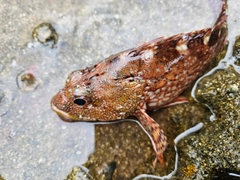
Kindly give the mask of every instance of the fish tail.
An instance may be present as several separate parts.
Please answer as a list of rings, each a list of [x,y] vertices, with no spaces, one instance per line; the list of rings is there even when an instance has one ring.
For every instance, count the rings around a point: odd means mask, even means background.
[[[218,25],[218,24],[226,21],[228,16],[227,17],[226,11],[227,5],[225,1],[226,0],[223,0],[222,3],[222,8],[220,13],[216,21],[215,26]]]

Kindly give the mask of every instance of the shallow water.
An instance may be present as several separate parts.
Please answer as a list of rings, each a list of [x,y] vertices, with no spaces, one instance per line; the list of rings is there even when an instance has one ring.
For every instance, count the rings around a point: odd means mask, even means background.
[[[131,122],[101,126],[88,123],[68,123],[61,121],[57,115],[50,109],[50,101],[52,97],[64,84],[68,74],[74,70],[89,66],[110,55],[135,46],[160,36],[169,36],[177,33],[199,29],[210,26],[214,23],[216,16],[213,6],[204,0],[196,0],[193,4],[192,0],[170,1],[119,1],[109,0],[103,2],[98,0],[90,1],[49,1],[45,0],[39,1],[6,1],[2,0],[0,8],[1,33],[0,38],[0,109],[0,174],[6,179],[64,179],[74,166],[86,163],[91,163],[92,172],[97,173],[104,169],[114,156],[119,154],[122,169],[117,166],[115,173],[120,174],[128,179],[142,173],[151,173],[164,174],[171,171],[174,164],[174,155],[168,157],[169,163],[162,172],[159,166],[157,172],[151,168],[151,162],[155,156],[148,138],[136,123]],[[32,38],[32,30],[44,21],[52,24],[58,35],[58,42],[54,48],[35,42]],[[228,1],[229,9],[229,32],[231,41],[240,33],[239,12],[238,14],[239,5],[233,1]],[[36,78],[38,85],[35,89],[19,88],[17,82],[19,75],[23,72],[31,72]],[[103,162],[97,162],[88,158],[90,154],[100,153],[102,144],[105,144],[104,149],[105,157],[110,158]],[[142,162],[148,169],[137,167],[133,163],[142,158]],[[167,114],[167,110],[153,112],[153,116],[159,117],[159,113]],[[175,117],[168,117],[166,121],[179,119]],[[166,154],[170,153],[174,149],[170,147]],[[94,152],[96,146],[99,151]],[[125,144],[131,145],[129,149]],[[140,147],[139,152],[134,151]],[[128,125],[132,128],[125,129]],[[136,149],[131,149],[133,144]]]

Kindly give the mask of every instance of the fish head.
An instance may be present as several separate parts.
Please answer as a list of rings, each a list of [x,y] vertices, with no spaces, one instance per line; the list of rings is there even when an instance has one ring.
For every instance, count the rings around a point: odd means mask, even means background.
[[[60,118],[66,121],[107,121],[119,119],[123,119],[130,115],[132,115],[137,108],[141,100],[143,89],[143,83],[138,79],[130,78],[112,79],[108,74],[96,75],[90,75],[89,72],[84,72],[84,70],[78,70],[71,73],[67,79],[65,87],[58,92],[52,99],[51,104],[52,109],[60,116]]]

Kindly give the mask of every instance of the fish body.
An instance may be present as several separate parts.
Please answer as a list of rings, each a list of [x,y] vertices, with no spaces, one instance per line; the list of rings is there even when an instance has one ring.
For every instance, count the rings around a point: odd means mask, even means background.
[[[52,109],[63,119],[69,121],[110,121],[124,119],[131,115],[136,116],[145,129],[152,138],[153,147],[156,153],[155,165],[158,160],[163,164],[163,153],[167,146],[167,138],[160,126],[145,111],[168,106],[182,101],[177,98],[196,78],[200,76],[223,47],[226,41],[227,31],[226,23],[225,4],[223,4],[222,10],[216,23],[213,27],[187,33],[178,34],[168,38],[161,37],[135,48],[130,49],[111,56],[91,67],[72,72],[67,79],[65,87],[58,92],[53,98],[51,102]]]

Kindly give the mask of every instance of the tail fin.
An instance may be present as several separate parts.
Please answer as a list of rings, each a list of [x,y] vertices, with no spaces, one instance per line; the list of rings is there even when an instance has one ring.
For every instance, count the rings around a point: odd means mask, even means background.
[[[222,3],[222,8],[220,13],[216,21],[215,26],[218,25],[218,24],[226,21],[228,16],[227,17],[226,10],[226,5],[227,7],[225,0],[223,0]]]

